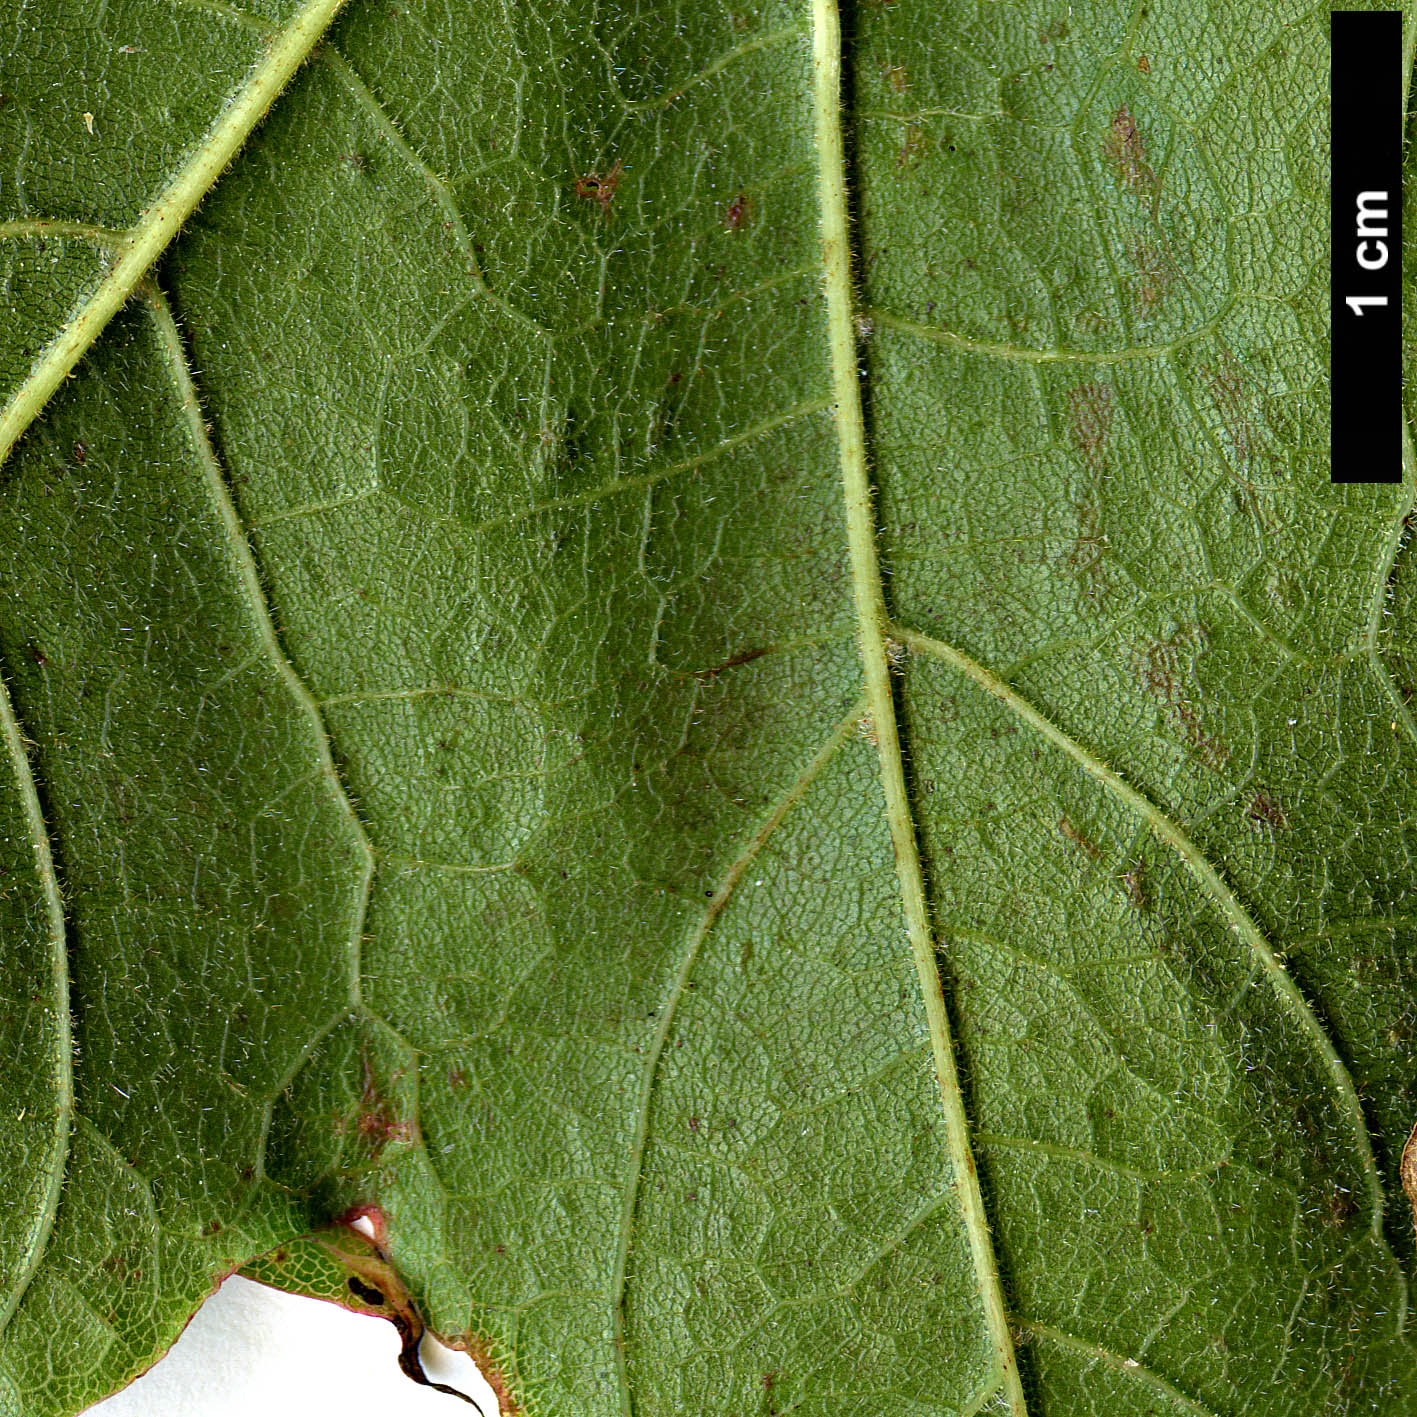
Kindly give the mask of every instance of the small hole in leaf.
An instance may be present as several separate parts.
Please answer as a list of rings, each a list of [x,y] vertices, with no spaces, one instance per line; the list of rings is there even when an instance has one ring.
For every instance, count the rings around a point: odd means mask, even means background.
[[[376,1287],[366,1283],[357,1276],[350,1276],[347,1282],[348,1287],[352,1294],[365,1303],[374,1307],[381,1307],[385,1302],[385,1297],[382,1291]]]

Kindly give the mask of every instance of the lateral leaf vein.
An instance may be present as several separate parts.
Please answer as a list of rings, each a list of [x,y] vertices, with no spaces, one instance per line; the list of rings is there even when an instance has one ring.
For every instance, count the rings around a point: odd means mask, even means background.
[[[282,30],[275,34],[247,78],[170,181],[125,236],[120,253],[97,286],[79,302],[54,338],[40,354],[0,414],[0,465],[79,360],[135,290],[142,278],[218,179],[279,94],[321,38],[346,0],[308,0]]]

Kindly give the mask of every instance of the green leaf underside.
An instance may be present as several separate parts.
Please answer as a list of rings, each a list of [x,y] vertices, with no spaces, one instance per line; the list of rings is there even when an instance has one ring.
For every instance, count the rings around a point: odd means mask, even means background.
[[[835,45],[825,7],[497,7],[460,0],[352,1],[161,261],[29,426],[1,474],[0,663],[5,771],[0,783],[1,1068],[0,1415],[73,1414],[155,1361],[218,1278],[268,1252],[261,1278],[335,1298],[340,1268],[302,1233],[376,1206],[383,1254],[434,1329],[489,1358],[519,1409],[559,1417],[671,1414],[1404,1414],[1417,1381],[1405,1278],[1415,1259],[1395,1164],[1413,1117],[1414,925],[1406,900],[1416,773],[1410,488],[1328,485],[1325,14],[1302,5],[861,5]],[[18,409],[60,339],[314,5],[137,0],[32,7],[10,0],[0,110],[4,402]],[[835,109],[812,45],[844,66],[845,187],[833,186]],[[850,191],[853,282],[831,243]]]

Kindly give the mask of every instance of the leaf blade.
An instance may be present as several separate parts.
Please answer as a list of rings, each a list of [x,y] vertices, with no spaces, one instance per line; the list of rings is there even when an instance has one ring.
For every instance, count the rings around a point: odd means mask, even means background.
[[[815,155],[800,14],[661,24],[652,8],[607,19],[434,7],[353,10],[180,240],[165,275],[192,340],[237,508],[189,535],[235,552],[202,583],[253,584],[248,538],[273,612],[251,640],[265,687],[304,725],[275,756],[318,775],[331,853],[303,851],[296,814],[253,873],[339,855],[317,958],[340,978],[359,934],[366,1008],[322,994],[324,1030],[296,1030],[258,1155],[270,1176],[229,1258],[363,1203],[380,1207],[400,1274],[443,1334],[504,1353],[517,1397],[555,1412],[817,1409],[955,1414],[997,1406],[997,1360],[952,1179],[966,1150],[942,1143],[931,1025],[910,982],[878,770],[848,729],[859,684],[836,464],[842,442],[817,277]],[[1372,1147],[1390,1184],[1411,973],[1402,960],[1402,812],[1363,814],[1364,794],[1405,800],[1401,714],[1411,600],[1400,504],[1333,501],[1315,459],[1313,286],[1216,251],[1255,229],[1214,195],[1249,180],[1296,251],[1312,240],[1314,193],[1242,141],[1245,121],[1275,112],[1276,53],[1314,68],[1315,21],[1263,15],[1230,54],[1175,4],[1098,15],[1068,36],[1043,9],[950,17],[952,43],[895,13],[863,13],[852,43],[865,324],[838,332],[838,373],[852,390],[860,334],[879,501],[855,518],[865,550],[879,537],[895,619],[955,657],[902,664],[896,820],[915,817],[929,890],[921,963],[946,977],[979,1167],[1027,1392],[1042,1411],[1235,1411],[1399,1411],[1414,1359],[1404,1328],[1406,1232],[1380,1232]],[[45,1303],[88,1324],[107,1374],[132,1372],[97,1307],[52,1270]],[[166,1325],[219,1269],[179,1236]],[[1280,977],[1235,922],[1286,951],[1318,1033],[1265,982]],[[31,453],[24,516],[44,527],[45,463],[64,462],[62,436]],[[1303,173],[1310,114],[1278,105],[1293,173]],[[48,755],[63,758],[63,725],[21,673]],[[352,916],[361,822],[375,854],[367,915]],[[879,574],[866,646],[890,697]],[[106,426],[90,371],[51,410],[61,432],[70,397]],[[129,595],[160,640],[182,622],[159,598]],[[77,1178],[116,1163],[87,1119]],[[1047,757],[1018,732],[1022,703],[1055,729]],[[208,435],[179,393],[190,460]],[[235,697],[214,686],[223,730],[241,732]],[[26,1369],[26,1401],[67,1402]],[[12,1353],[47,1352],[34,1324]],[[1172,826],[1149,838],[1138,803]],[[133,545],[154,533],[127,511]]]

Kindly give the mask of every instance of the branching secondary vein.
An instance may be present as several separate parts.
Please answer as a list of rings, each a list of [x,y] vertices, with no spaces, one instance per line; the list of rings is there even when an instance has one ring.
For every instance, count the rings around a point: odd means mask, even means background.
[[[47,982],[54,1023],[52,1063],[55,1083],[55,1108],[52,1131],[48,1140],[47,1181],[43,1202],[22,1242],[24,1255],[14,1275],[9,1294],[0,1297],[0,1332],[6,1327],[37,1270],[52,1231],[65,1171],[73,1112],[72,1054],[68,961],[64,912],[47,829],[27,754],[24,738],[5,683],[0,679],[0,741],[10,766],[29,834],[35,869],[44,899],[49,944],[50,976]]]
[[[135,290],[144,275],[204,197],[329,26],[345,0],[307,0],[290,22],[272,39],[263,56],[202,141],[124,239],[122,251],[97,287],[78,305],[52,342],[45,348],[0,415],[0,463],[94,341]]]
[[[318,703],[282,649],[266,601],[252,551],[209,439],[177,326],[167,300],[150,284],[145,289],[162,346],[212,501],[224,526],[241,587],[267,657],[285,683],[313,730],[321,773],[345,813],[361,864],[347,957],[348,1002],[352,1008],[360,1006],[362,987],[361,957],[364,923],[375,864],[373,847],[341,783],[331,752],[329,737]]]
[[[1152,1388],[1194,1417],[1218,1417],[1213,1410],[1202,1405],[1136,1359],[1122,1356],[1048,1325],[1025,1321],[1021,1326],[1028,1335],[1047,1341],[1092,1359]]]
[[[614,1275],[614,1323],[623,1410],[627,1417],[633,1417],[630,1379],[625,1368],[624,1318],[628,1262],[632,1243],[653,1093],[660,1061],[679,1002],[702,946],[746,872],[761,853],[768,840],[851,735],[866,705],[864,695],[836,726],[727,869],[692,934],[660,1014],[660,1020],[646,1060],[636,1130],[627,1177],[618,1252]]]
[[[1031,348],[963,336],[936,326],[922,323],[876,308],[867,309],[862,313],[884,328],[949,346],[963,352],[1034,363],[1070,363],[1094,365],[1110,365],[1132,361],[1164,358],[1213,334],[1235,303],[1232,296],[1209,321],[1165,344],[1150,346],[1135,346],[1105,351],[1059,348]]]
[[[1398,689],[1390,669],[1379,648],[1383,617],[1389,597],[1392,571],[1409,529],[1408,520],[1417,501],[1417,485],[1414,481],[1414,449],[1404,414],[1401,428],[1404,478],[1407,486],[1375,570],[1364,642],[1364,651],[1375,676],[1391,702],[1394,725],[1400,725],[1410,741],[1417,742],[1417,725],[1407,704]]]
[[[893,635],[913,651],[935,657],[958,669],[1065,753],[1102,786],[1137,813],[1151,831],[1178,854],[1215,903],[1227,923],[1251,951],[1257,963],[1312,1044],[1337,1093],[1340,1106],[1350,1126],[1370,1204],[1369,1227],[1373,1240],[1382,1241],[1383,1190],[1381,1178],[1372,1150],[1367,1123],[1352,1078],[1330,1038],[1257,924],[1204,854],[1177,823],[1088,749],[1076,741],[992,672],[951,645],[898,626]]]

